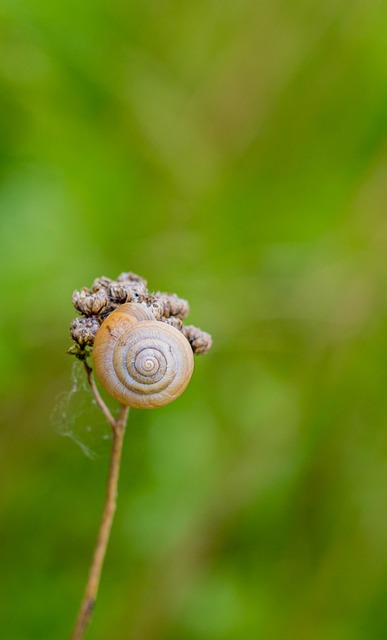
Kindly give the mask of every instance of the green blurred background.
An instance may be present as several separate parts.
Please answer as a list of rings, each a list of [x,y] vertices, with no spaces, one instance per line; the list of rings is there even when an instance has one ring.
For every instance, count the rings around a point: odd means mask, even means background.
[[[387,276],[387,4],[376,0],[240,0],[64,2],[5,0],[0,10],[1,174],[1,368],[2,424],[0,434],[0,630],[4,640],[68,639],[79,604],[101,513],[110,443],[109,433],[83,382],[82,373],[68,355],[72,289],[89,286],[95,277],[133,270],[147,278],[151,289],[172,290],[191,301],[191,322],[214,334],[214,347],[208,356],[197,359],[194,377],[185,394],[170,406],[148,412],[133,409],[126,438],[117,511],[94,618],[88,636],[92,640],[377,640],[387,638],[387,434],[386,430]]]

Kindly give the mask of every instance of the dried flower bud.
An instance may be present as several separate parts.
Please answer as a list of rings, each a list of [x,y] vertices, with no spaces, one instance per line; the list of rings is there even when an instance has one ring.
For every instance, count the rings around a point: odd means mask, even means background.
[[[88,318],[77,318],[73,320],[70,327],[70,331],[72,339],[76,342],[82,347],[88,345],[92,346],[94,343],[94,339],[100,325],[96,319],[92,317]]]
[[[193,351],[195,355],[203,354],[208,352],[212,345],[212,339],[211,335],[192,325],[187,326],[183,326],[182,332],[190,343]]]
[[[180,318],[185,318],[189,313],[189,304],[187,300],[180,298],[175,294],[168,293],[162,292],[157,292],[156,296],[159,301],[163,304],[164,308],[164,317],[168,318],[172,316]]]
[[[101,289],[93,293],[91,293],[90,289],[84,288],[80,291],[74,291],[72,299],[75,308],[81,313],[87,316],[100,314],[106,311],[110,305],[110,300],[105,290]]]
[[[103,289],[107,290],[109,286],[112,281],[111,279],[104,276],[97,278],[93,281],[92,289],[93,291],[97,291],[101,289]]]
[[[163,316],[163,312],[164,310],[163,305],[156,299],[152,301],[148,301],[148,306],[152,311],[156,320],[161,320]]]
[[[161,320],[161,321],[172,326],[182,332],[183,326],[182,320],[176,317],[172,316],[168,318],[163,317],[159,319]]]
[[[116,302],[123,303],[132,301],[133,296],[133,290],[132,286],[128,283],[120,282],[112,282],[109,287],[108,291],[110,298]]]
[[[117,278],[117,282],[130,282],[136,285],[136,287],[144,291],[144,293],[147,289],[147,281],[143,278],[136,274],[131,272],[122,272]]]

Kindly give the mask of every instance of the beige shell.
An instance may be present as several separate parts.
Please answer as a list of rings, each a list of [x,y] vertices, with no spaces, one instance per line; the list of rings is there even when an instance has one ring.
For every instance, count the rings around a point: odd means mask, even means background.
[[[172,326],[155,320],[153,314],[145,304],[127,303],[120,306],[106,318],[97,332],[94,343],[93,356],[95,371],[101,383],[110,394],[122,404],[137,408],[153,408],[169,404],[182,393],[188,384],[193,371],[193,355],[191,346],[183,334]]]

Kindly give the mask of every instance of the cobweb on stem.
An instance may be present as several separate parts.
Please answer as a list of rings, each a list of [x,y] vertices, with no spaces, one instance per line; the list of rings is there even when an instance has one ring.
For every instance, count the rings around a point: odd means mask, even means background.
[[[59,394],[57,398],[51,418],[54,427],[58,434],[73,441],[89,459],[93,460],[98,457],[102,442],[111,439],[111,433],[97,408],[95,400],[86,379],[83,364],[79,361],[75,361],[72,366],[71,373],[71,385],[70,389]],[[91,421],[93,427],[89,426]]]

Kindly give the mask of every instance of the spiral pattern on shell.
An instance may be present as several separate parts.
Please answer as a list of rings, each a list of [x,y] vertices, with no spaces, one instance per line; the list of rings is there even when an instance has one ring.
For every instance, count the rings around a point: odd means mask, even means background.
[[[107,391],[122,404],[138,408],[150,408],[162,406],[172,401],[182,393],[188,384],[193,371],[193,355],[191,346],[182,333],[170,325],[156,321],[153,314],[146,305],[137,303],[125,303],[110,314],[102,324],[97,333],[95,339],[93,355],[95,370],[100,381]]]

